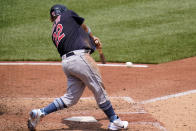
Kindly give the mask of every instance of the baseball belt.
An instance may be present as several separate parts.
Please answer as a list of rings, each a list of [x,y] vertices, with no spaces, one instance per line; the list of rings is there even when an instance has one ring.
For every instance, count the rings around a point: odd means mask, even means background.
[[[80,50],[76,50],[69,52],[61,57],[63,58],[61,59],[67,58],[71,56],[76,55],[83,53],[90,53],[90,50],[82,49]]]

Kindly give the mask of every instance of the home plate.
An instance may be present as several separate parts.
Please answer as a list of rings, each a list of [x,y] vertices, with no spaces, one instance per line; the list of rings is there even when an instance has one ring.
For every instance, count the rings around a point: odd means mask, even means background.
[[[97,121],[94,117],[90,116],[77,116],[73,117],[66,118],[63,120],[68,121],[81,122],[97,122]]]

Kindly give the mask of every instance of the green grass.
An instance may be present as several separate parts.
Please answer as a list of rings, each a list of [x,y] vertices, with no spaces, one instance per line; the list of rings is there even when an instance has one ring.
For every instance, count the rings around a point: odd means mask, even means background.
[[[51,40],[51,30],[52,24],[49,20],[49,10],[51,6],[57,3],[64,4],[69,8],[74,10],[81,16],[85,18],[85,23],[90,26],[94,34],[100,38],[103,44],[104,51],[107,61],[114,62],[120,62],[131,61],[135,63],[162,63],[194,56],[196,56],[196,17],[195,13],[196,5],[196,0],[79,0],[40,0],[42,1],[35,0],[31,1],[21,0],[0,0],[0,6],[2,10],[0,14],[0,61],[7,60],[11,61],[22,60],[33,60],[37,61],[44,60],[61,60]],[[97,52],[92,55],[99,62],[99,56]]]

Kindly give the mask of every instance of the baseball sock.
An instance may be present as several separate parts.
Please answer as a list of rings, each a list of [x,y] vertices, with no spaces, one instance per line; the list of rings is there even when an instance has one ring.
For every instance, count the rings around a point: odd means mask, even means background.
[[[112,122],[117,119],[118,119],[118,117],[115,113],[110,101],[106,101],[106,102],[98,106],[104,111],[104,112],[107,116],[109,118],[110,122]]]
[[[47,106],[41,109],[42,112],[46,115],[47,115],[58,110],[61,110],[68,107],[66,106],[61,98],[57,98],[53,101],[55,102],[53,102]]]
[[[53,112],[57,111],[57,108],[54,103],[52,103],[47,106],[41,109],[42,112],[46,115],[47,115]]]
[[[107,116],[109,118],[110,122],[112,122],[117,119],[118,119],[118,117],[115,113],[112,106],[108,109],[106,110],[104,110],[104,112]]]

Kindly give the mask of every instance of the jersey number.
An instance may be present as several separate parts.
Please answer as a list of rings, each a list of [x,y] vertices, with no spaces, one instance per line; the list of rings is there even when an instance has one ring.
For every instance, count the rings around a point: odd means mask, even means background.
[[[56,28],[56,30],[53,34],[53,39],[55,40],[56,46],[57,48],[59,44],[59,42],[66,36],[64,35],[66,34],[62,33],[63,28],[62,24],[58,24]]]

